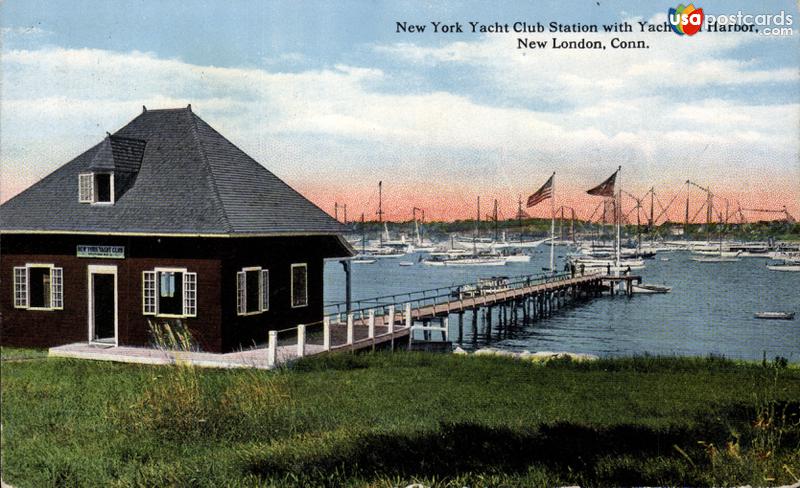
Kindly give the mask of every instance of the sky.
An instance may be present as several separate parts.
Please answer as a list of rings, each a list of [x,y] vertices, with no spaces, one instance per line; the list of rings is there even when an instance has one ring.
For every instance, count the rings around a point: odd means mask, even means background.
[[[765,2],[711,1],[694,4],[707,14],[781,14],[793,16],[790,35],[703,32],[687,37],[668,32],[638,33],[638,22],[663,23],[672,4],[664,2],[578,1],[421,2],[401,1],[274,2],[264,1],[64,1],[8,0],[0,4],[2,35],[0,129],[0,200],[5,201],[98,142],[147,108],[193,107],[193,111],[254,158],[329,213],[346,203],[349,219],[374,219],[378,203],[378,181],[383,181],[383,204],[387,219],[411,219],[413,206],[425,209],[427,219],[473,218],[479,196],[484,217],[497,198],[501,217],[514,217],[519,197],[524,200],[555,171],[555,205],[574,207],[579,216],[588,217],[600,202],[584,193],[621,167],[620,182],[625,191],[640,197],[653,187],[660,203],[674,202],[665,215],[682,221],[688,179],[713,191],[717,207],[778,209],[784,205],[800,218],[800,20],[797,0]],[[470,33],[469,22],[599,24],[629,21],[634,33]],[[608,49],[517,49],[519,37],[547,41],[601,40]],[[613,38],[645,41],[646,49],[611,49]],[[691,215],[698,211],[706,195],[696,187],[690,187]],[[462,25],[463,33],[433,32],[432,22]],[[426,26],[425,32],[398,32],[397,22]],[[528,211],[533,216],[549,216],[550,204],[542,204]],[[776,216],[745,211],[748,219]],[[626,212],[636,203],[625,197]]]

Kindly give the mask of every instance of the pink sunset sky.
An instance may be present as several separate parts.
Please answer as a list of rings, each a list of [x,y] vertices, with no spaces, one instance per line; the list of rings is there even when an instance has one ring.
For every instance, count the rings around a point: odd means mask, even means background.
[[[283,22],[255,4],[247,17],[189,9],[182,11],[181,40],[166,37],[169,15],[153,3],[138,13],[166,25],[136,28],[140,23],[115,18],[119,10],[98,12],[100,31],[74,28],[86,20],[79,12],[57,14],[19,4],[6,10],[3,27],[0,200],[5,201],[112,133],[136,116],[142,108],[193,107],[193,111],[270,170],[332,215],[335,201],[348,207],[348,219],[376,218],[378,181],[383,181],[386,219],[410,220],[413,207],[424,208],[428,221],[474,218],[479,195],[483,217],[491,212],[493,198],[498,199],[501,217],[514,217],[519,196],[524,200],[556,171],[556,204],[574,207],[579,217],[589,217],[599,200],[584,193],[622,166],[621,182],[625,191],[641,196],[653,187],[664,206],[679,193],[666,217],[683,221],[687,178],[713,191],[718,212],[728,199],[731,214],[738,208],[786,209],[800,218],[800,33],[782,37],[702,32],[691,38],[665,33],[639,34],[649,49],[589,51],[519,51],[514,34],[447,37],[399,35],[391,28],[398,14],[430,16],[432,5],[412,12],[390,10],[332,11],[328,22],[342,29],[307,32],[302,13],[287,6]],[[667,9],[643,3],[621,10],[598,2],[597,11],[573,13],[583,21],[664,22]],[[438,16],[493,16],[477,3],[467,13],[452,5],[435,10]],[[694,187],[690,196],[693,215],[706,198]],[[527,211],[534,216],[549,216],[549,201]],[[511,2],[506,8],[525,18],[525,5]],[[729,8],[730,2],[705,2],[705,10]],[[349,30],[351,15],[370,28]],[[744,212],[749,221],[780,216]],[[783,4],[799,19],[794,1]],[[592,37],[609,43],[611,35],[599,33]],[[625,197],[626,213],[634,201]]]

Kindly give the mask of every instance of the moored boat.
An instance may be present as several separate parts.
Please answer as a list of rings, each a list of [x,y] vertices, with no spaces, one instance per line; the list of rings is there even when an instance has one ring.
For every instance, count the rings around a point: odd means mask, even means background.
[[[700,257],[696,257],[692,258],[692,261],[704,263],[710,263],[731,262],[736,262],[741,261],[739,257],[712,256],[702,256]]]
[[[754,314],[755,318],[762,319],[785,320],[793,320],[795,316],[795,312],[776,312],[767,311],[763,312],[758,312]]]
[[[455,257],[457,258],[443,259],[431,259],[422,261],[423,264],[430,266],[502,266],[506,265],[507,261],[501,257],[501,258],[468,257],[467,257]]]
[[[633,284],[631,288],[633,293],[650,294],[659,294],[668,293],[671,291],[671,287],[666,286],[662,285],[648,284]]]
[[[768,264],[766,268],[773,271],[796,272],[800,272],[800,263],[785,262],[781,264]]]

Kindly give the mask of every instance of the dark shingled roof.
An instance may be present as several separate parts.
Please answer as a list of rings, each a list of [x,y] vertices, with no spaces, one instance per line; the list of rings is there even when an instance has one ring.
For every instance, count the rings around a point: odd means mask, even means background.
[[[4,231],[57,231],[125,233],[246,235],[251,234],[329,234],[342,232],[344,227],[234,145],[187,108],[145,111],[121,129],[7,202],[0,207],[0,229]],[[114,205],[94,205],[78,202],[78,173],[109,170],[128,174],[137,173],[134,182],[119,195]]]

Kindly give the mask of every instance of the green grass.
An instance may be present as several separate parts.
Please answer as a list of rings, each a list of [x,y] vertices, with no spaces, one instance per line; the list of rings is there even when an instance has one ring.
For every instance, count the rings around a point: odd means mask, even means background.
[[[2,479],[17,486],[404,486],[414,481],[436,486],[638,485],[773,485],[794,483],[800,474],[800,369],[734,363],[720,358],[670,358],[640,357],[581,363],[557,361],[542,365],[504,358],[400,353],[312,357],[280,371],[193,369],[185,366],[159,367],[59,359],[2,363]]]
[[[46,358],[48,353],[47,349],[34,349],[0,346],[0,361],[30,360]]]

